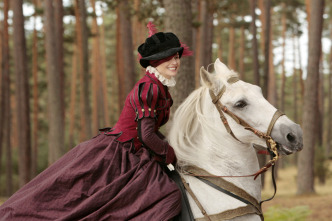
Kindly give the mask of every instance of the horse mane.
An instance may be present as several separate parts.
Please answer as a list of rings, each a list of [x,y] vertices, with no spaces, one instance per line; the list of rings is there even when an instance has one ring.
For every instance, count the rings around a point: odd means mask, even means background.
[[[175,140],[170,140],[171,144],[174,148],[178,159],[178,165],[185,164],[189,160],[193,158],[191,157],[193,151],[199,151],[199,148],[196,144],[195,140],[195,135],[199,133],[203,129],[199,126],[201,126],[200,117],[202,114],[201,98],[207,89],[206,87],[200,87],[191,93],[178,108],[174,115],[173,121],[176,125],[173,126],[170,132],[170,138]]]
[[[178,160],[178,165],[179,167],[191,164],[197,164],[196,160],[194,156],[198,155],[202,158],[206,157],[206,161],[211,157],[207,155],[208,151],[199,144],[204,139],[204,144],[209,148],[219,147],[217,146],[220,141],[220,129],[216,128],[217,123],[221,128],[225,127],[219,121],[215,122],[216,117],[212,113],[218,114],[219,115],[211,100],[207,100],[207,96],[210,98],[208,90],[210,89],[202,82],[203,86],[197,89],[190,94],[177,109],[174,115],[173,122],[176,125],[173,125],[170,131],[170,143],[173,147],[176,153]],[[218,88],[227,83],[227,78],[237,75],[234,71],[224,77],[216,74],[211,74],[211,77],[216,81],[220,82]],[[211,111],[208,115],[203,113],[203,107],[210,104],[206,102],[210,102],[211,106]],[[202,136],[203,132],[210,135],[208,136]],[[224,140],[232,138],[225,137]]]

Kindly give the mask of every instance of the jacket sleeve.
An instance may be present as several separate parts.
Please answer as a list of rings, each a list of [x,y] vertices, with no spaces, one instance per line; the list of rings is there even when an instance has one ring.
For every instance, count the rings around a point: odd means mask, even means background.
[[[155,118],[157,113],[156,112],[156,107],[158,103],[159,91],[158,85],[151,83],[144,82],[139,84],[135,87],[135,88],[131,98],[131,102],[135,108],[137,120],[142,118],[147,117]]]
[[[175,164],[176,162],[176,157],[173,148],[169,145],[167,141],[161,139],[158,135],[154,130],[155,123],[155,119],[149,118],[144,118],[138,121],[138,136],[140,140],[143,144],[145,146],[152,151],[157,155],[161,157],[161,161],[167,164],[171,163]]]

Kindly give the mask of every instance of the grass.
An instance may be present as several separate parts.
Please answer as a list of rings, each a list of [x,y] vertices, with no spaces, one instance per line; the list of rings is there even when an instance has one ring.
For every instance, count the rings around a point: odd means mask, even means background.
[[[332,202],[332,179],[330,176],[324,186],[320,185],[316,181],[315,186],[316,194],[304,196],[296,195],[297,182],[296,184],[297,169],[294,166],[289,168],[279,170],[279,178],[277,182],[278,190],[276,196],[272,201],[266,202],[263,205],[263,210],[265,215],[266,221],[275,221],[279,220],[288,221],[327,221],[331,220]],[[270,175],[267,175],[266,186],[262,193],[263,199],[269,198],[273,193],[273,187],[272,187]],[[330,171],[332,171],[332,162],[329,162]]]

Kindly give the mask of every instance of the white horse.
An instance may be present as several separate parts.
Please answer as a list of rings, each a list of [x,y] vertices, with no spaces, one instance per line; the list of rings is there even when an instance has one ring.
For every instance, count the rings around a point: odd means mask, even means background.
[[[239,80],[235,82],[228,80],[238,76],[235,72],[228,69],[218,58],[214,64],[214,70],[211,74],[202,67],[201,72],[202,86],[193,92],[181,105],[174,114],[173,123],[170,129],[169,140],[175,151],[178,159],[178,171],[192,190],[198,201],[212,220],[220,220],[217,216],[212,216],[238,208],[246,207],[245,203],[206,184],[196,177],[188,174],[187,167],[194,166],[199,169],[197,173],[205,172],[218,176],[233,176],[253,174],[260,169],[253,144],[266,146],[266,141],[237,123],[233,118],[225,114],[228,123],[235,136],[231,136],[222,122],[216,106],[212,101],[211,92],[216,96],[222,90],[226,89],[218,101],[258,131],[266,132],[271,120],[277,110],[263,96],[260,87]],[[289,154],[301,150],[303,146],[302,139],[302,131],[299,125],[294,123],[283,114],[274,124],[271,136],[276,143],[280,154]],[[257,201],[261,202],[261,185],[260,176],[255,180],[251,177],[225,177],[224,179],[242,189]],[[187,193],[192,211],[195,219],[204,218],[203,213],[191,195]],[[258,214],[249,213],[238,216],[233,214],[229,220],[241,220],[248,221],[262,219]]]

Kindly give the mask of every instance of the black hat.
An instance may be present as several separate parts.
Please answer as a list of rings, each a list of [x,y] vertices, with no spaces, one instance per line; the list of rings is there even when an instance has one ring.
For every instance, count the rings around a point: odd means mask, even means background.
[[[180,42],[176,35],[170,32],[167,33],[159,32],[155,34],[154,34],[150,37],[146,39],[145,43],[141,44],[138,48],[138,51],[142,57],[140,61],[141,66],[145,68],[149,65],[149,61],[152,60],[160,60],[175,54],[178,53],[181,58],[184,48],[182,47]]]

